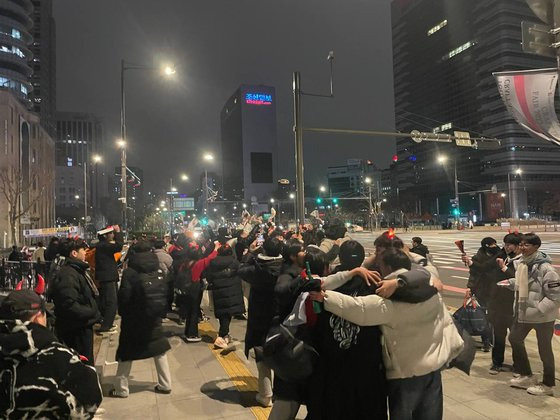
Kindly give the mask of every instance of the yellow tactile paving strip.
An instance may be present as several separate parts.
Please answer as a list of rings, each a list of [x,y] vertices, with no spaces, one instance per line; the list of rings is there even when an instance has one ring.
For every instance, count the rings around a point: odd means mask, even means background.
[[[208,346],[225,371],[236,388],[241,392],[257,392],[258,388],[257,383],[257,379],[249,370],[246,365],[237,355],[235,351],[222,354],[222,350],[214,348],[213,344],[209,344]],[[260,420],[265,420],[269,418],[270,408],[256,406],[250,408],[255,417]],[[199,329],[200,333],[210,336],[214,340],[217,336],[217,332],[208,321],[199,324]]]

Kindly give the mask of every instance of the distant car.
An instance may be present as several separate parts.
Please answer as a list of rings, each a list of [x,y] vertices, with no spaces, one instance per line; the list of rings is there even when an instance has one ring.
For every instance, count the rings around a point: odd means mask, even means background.
[[[348,227],[348,229],[351,233],[362,232],[364,231],[363,227],[358,225],[352,224]]]

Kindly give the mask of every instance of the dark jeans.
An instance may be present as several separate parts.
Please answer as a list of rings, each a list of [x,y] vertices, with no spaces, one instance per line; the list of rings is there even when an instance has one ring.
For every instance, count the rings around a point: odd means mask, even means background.
[[[91,327],[69,331],[61,331],[57,329],[57,336],[60,341],[80,354],[88,359],[86,363],[92,366],[94,365],[93,344],[93,331]]]
[[[113,325],[117,311],[117,282],[104,282],[100,284],[99,297],[100,309],[103,319],[100,329],[100,331],[106,331],[110,329]]]
[[[521,323],[515,322],[510,333],[509,338],[512,347],[514,364],[516,372],[524,376],[532,375],[532,371],[526,350],[524,341],[529,332],[534,329],[536,331],[539,355],[543,364],[543,384],[550,387],[555,386],[555,362],[552,347],[552,341],[554,329],[554,321],[543,323]]]
[[[482,342],[484,347],[488,347],[492,345],[493,343],[493,325],[488,321],[487,328],[485,330],[481,335]],[[478,302],[481,307],[485,310],[486,314],[486,319],[488,320],[488,314],[487,307],[488,309],[487,303],[485,299],[478,296],[476,296]]]
[[[511,316],[497,316],[492,319],[492,323],[494,332],[494,346],[492,352],[492,359],[493,365],[502,366],[504,362],[504,356],[506,343],[507,331],[509,329],[511,330],[513,321]]]
[[[440,370],[423,376],[402,379],[388,380],[389,398],[389,410],[391,420],[441,420],[443,416],[443,398],[441,376]]]
[[[219,328],[219,334],[218,332],[219,337],[225,337],[229,334],[230,324],[232,317],[231,315],[226,315],[218,318],[220,327]]]
[[[198,290],[193,293],[189,293],[176,296],[176,303],[179,308],[179,313],[180,317],[185,319],[185,328],[184,333],[186,337],[194,337],[198,336],[198,325],[200,306],[198,296]]]

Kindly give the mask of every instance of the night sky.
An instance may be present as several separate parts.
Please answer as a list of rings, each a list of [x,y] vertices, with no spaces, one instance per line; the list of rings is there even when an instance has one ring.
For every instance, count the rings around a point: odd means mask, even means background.
[[[127,118],[129,145],[129,165],[143,168],[148,189],[165,188],[171,176],[178,179],[180,173],[187,172],[192,183],[181,190],[192,190],[201,171],[200,156],[204,150],[220,155],[220,111],[225,102],[241,83],[276,86],[280,178],[295,179],[292,125],[292,72],[301,71],[303,91],[327,92],[329,75],[326,58],[329,50],[335,50],[335,99],[304,98],[303,119],[306,126],[392,130],[394,125],[390,8],[389,0],[104,0],[54,0],[57,29],[57,108],[62,111],[82,111],[97,114],[105,123],[106,155],[117,164],[118,154],[113,141],[119,137],[120,89],[120,59],[136,64],[155,65],[165,61],[176,64],[177,70],[174,80],[166,80],[155,72],[127,71]],[[305,134],[305,160],[306,182],[325,183],[327,166],[342,164],[349,158],[370,158],[380,167],[387,167],[394,152],[394,139]],[[214,165],[220,173],[219,159]]]

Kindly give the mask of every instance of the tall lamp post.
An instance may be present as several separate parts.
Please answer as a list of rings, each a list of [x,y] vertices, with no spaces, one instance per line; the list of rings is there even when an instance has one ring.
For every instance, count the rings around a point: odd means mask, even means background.
[[[368,187],[369,199],[368,197],[369,211],[369,226],[371,231],[373,232],[373,212],[372,191],[372,180],[370,177],[366,177],[364,180],[365,183]]]
[[[455,195],[454,200],[456,207],[457,211],[455,213],[455,220],[459,220],[460,216],[459,197],[459,192],[458,185],[459,183],[457,175],[457,167],[456,160],[454,160],[454,193]],[[437,158],[438,163],[445,165],[448,160],[448,157],[444,155],[439,155]]]
[[[208,181],[208,174],[207,165],[205,165],[205,182],[204,180],[205,185],[203,193],[204,197],[204,212],[207,213],[208,207],[209,192]],[[209,153],[205,153],[203,156],[203,160],[206,162],[211,162],[215,159],[213,155]]]
[[[96,154],[92,156],[92,158],[94,169],[93,173],[94,177],[95,187],[91,189],[90,194],[92,207],[95,215],[97,209],[99,205],[98,186],[98,164],[102,162],[103,159],[101,155]]]
[[[173,178],[170,178],[169,210],[170,218],[170,233],[171,237],[173,236],[174,216],[174,194],[171,194],[177,192],[177,188],[173,186]],[[181,174],[180,179],[184,182],[188,181],[189,177],[185,174]]]
[[[296,232],[299,228],[298,229],[297,219],[297,213],[296,200],[296,196],[294,193],[290,193],[289,196],[289,197],[293,202],[294,219],[296,223]]]
[[[514,203],[512,191],[511,177],[511,173],[509,171],[507,175],[508,179],[508,184],[509,198],[510,218],[514,218],[514,214],[513,205]],[[518,175],[520,176],[523,172],[521,168],[517,168],[514,172],[514,175]]]
[[[161,70],[162,74],[167,77],[170,77],[176,73],[175,69],[171,66],[167,65],[161,69],[151,66],[127,64],[124,59],[121,59],[120,79],[121,101],[121,110],[120,114],[121,124],[121,137],[120,142],[122,142],[121,151],[121,190],[122,220],[123,230],[126,235],[127,223],[127,174],[126,151],[125,147],[127,139],[126,124],[126,108],[125,85],[125,72],[128,70],[143,70],[154,71]]]

